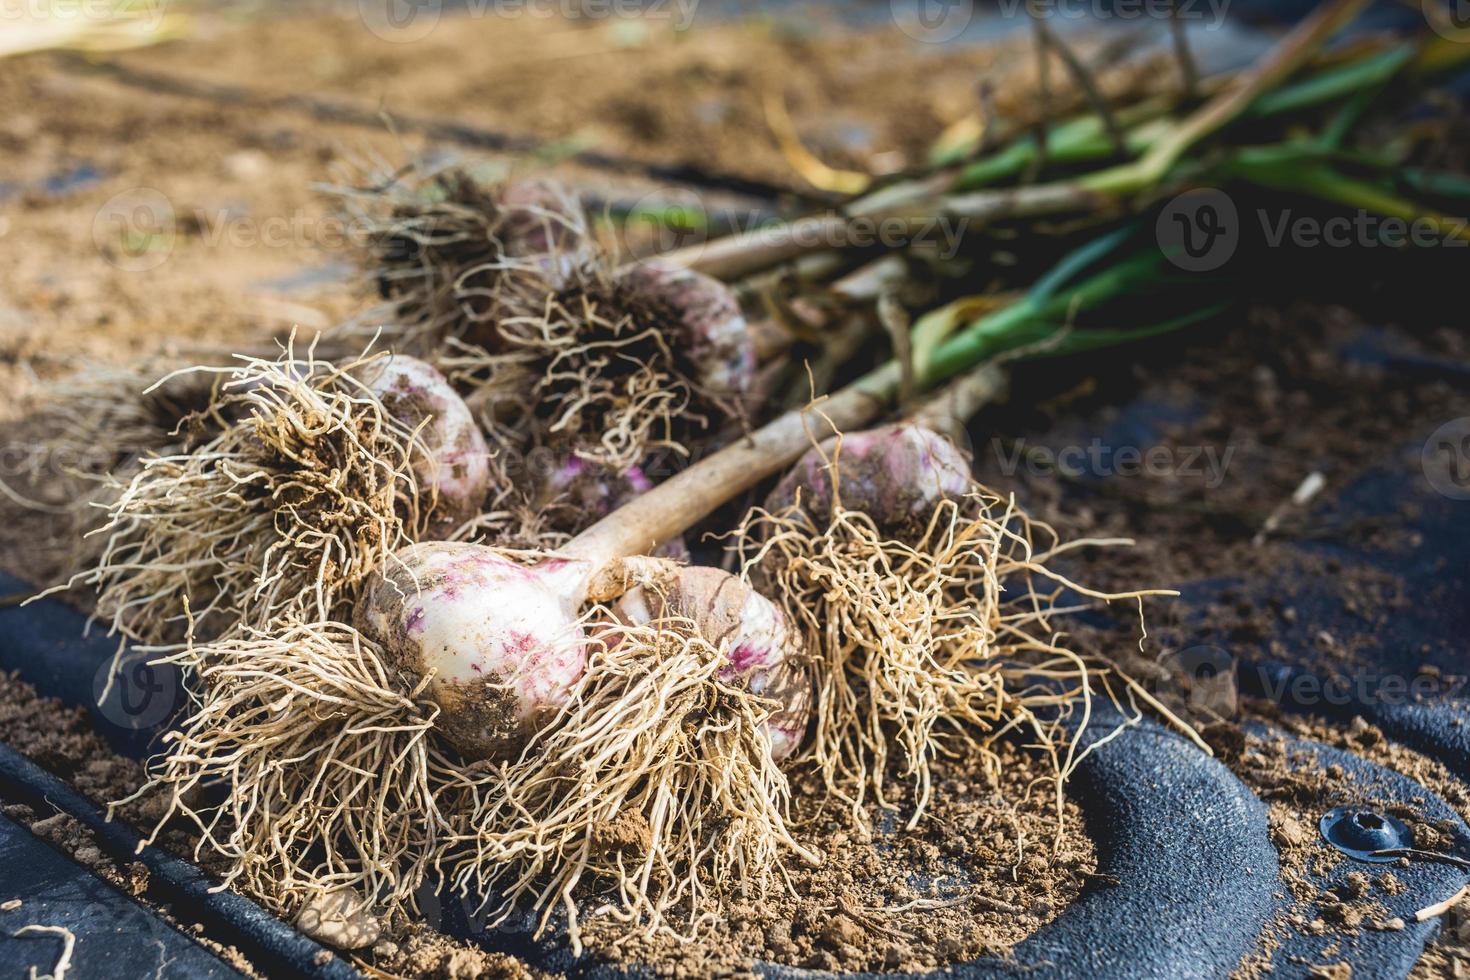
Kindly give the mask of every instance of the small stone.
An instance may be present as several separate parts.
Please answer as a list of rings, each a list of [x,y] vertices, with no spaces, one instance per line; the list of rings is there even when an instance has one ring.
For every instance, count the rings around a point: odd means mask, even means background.
[[[1301,824],[1291,816],[1282,816],[1271,820],[1270,826],[1271,836],[1279,847],[1298,847],[1305,843],[1308,838]]]
[[[940,939],[936,946],[936,952],[942,959],[951,960],[957,958],[962,950],[962,946],[958,939],[946,936]]]
[[[1395,875],[1391,872],[1386,872],[1378,878],[1377,885],[1386,895],[1395,896],[1402,894],[1407,890],[1407,886]]]
[[[379,922],[370,912],[365,901],[351,887],[339,887],[315,896],[308,901],[296,918],[295,927],[310,937],[333,947],[346,950],[363,948],[377,943],[381,930]]]
[[[54,843],[59,843],[65,829],[68,818],[66,814],[58,813],[38,820],[30,824],[30,830],[36,835]]]
[[[396,957],[400,951],[398,944],[388,940],[384,940],[375,944],[372,948],[372,953],[375,959],[382,960]]]
[[[260,150],[247,149],[230,154],[223,159],[223,167],[228,176],[238,181],[253,181],[263,176],[270,170],[270,159]]]
[[[818,950],[804,961],[803,966],[810,969],[829,971],[835,970],[838,966],[838,961],[831,953],[825,950]]]
[[[910,952],[906,946],[900,943],[892,943],[885,948],[883,961],[884,969],[891,971],[897,971],[908,959]]]
[[[139,861],[133,861],[127,869],[127,886],[130,893],[135,897],[143,895],[147,891],[150,880],[150,873],[146,865]]]
[[[864,934],[862,929],[848,917],[838,914],[822,930],[821,935],[828,945],[835,948],[844,945],[858,945],[861,941]]]
[[[766,927],[764,935],[767,948],[778,956],[789,957],[795,952],[795,946],[793,940],[793,923],[788,919],[780,919],[771,923]]]

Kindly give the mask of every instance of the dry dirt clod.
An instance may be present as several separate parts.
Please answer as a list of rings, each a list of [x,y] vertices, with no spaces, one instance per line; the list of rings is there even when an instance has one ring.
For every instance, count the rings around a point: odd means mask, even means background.
[[[321,893],[308,901],[296,918],[294,926],[310,937],[335,948],[346,950],[358,949],[374,945],[378,940],[381,930],[380,922],[371,912],[363,898],[354,889],[342,887]]]
[[[836,949],[844,945],[855,945],[862,941],[864,933],[859,926],[846,916],[837,914],[824,926],[821,933],[822,937],[829,947]]]

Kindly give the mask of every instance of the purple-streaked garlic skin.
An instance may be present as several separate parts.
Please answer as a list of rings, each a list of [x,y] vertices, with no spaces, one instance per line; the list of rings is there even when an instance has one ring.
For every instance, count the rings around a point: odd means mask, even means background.
[[[575,508],[580,518],[584,517],[587,525],[611,513],[619,497],[616,475],[605,468],[591,464],[579,458],[573,457],[547,471],[536,500],[543,509],[552,504]]]
[[[517,753],[527,737],[547,722],[565,702],[586,664],[585,634],[578,618],[590,567],[584,562],[548,558],[532,565],[518,564],[489,547],[465,543],[429,542],[402,549],[368,580],[354,612],[354,627],[381,646],[391,662],[418,679],[434,674],[425,692],[442,708],[435,728],[468,759],[502,758]]]
[[[402,425],[419,431],[419,437],[429,456],[415,455],[414,474],[421,494],[434,496],[435,504],[423,536],[430,539],[444,538],[479,513],[490,486],[489,449],[472,413],[442,373],[430,365],[410,356],[398,355],[373,363],[364,382],[381,400],[388,412]]]
[[[838,469],[838,492],[843,508],[867,513],[881,529],[892,530],[926,521],[941,500],[962,498],[974,488],[970,460],[949,438],[919,423],[901,423],[846,435],[829,439],[805,454],[769,494],[765,507],[776,514],[796,503],[799,489],[802,509],[821,525],[830,518],[833,499],[832,469]]]
[[[502,188],[500,195],[503,218],[497,232],[506,256],[512,259],[529,261],[542,271],[550,290],[559,290],[568,285],[576,272],[596,257],[585,214],[577,198],[555,182],[539,178],[529,178],[509,183]]]
[[[716,397],[742,399],[750,392],[756,377],[757,360],[753,340],[734,293],[722,282],[704,274],[653,258],[628,268],[620,274],[621,282],[641,301],[658,306],[674,318],[683,335],[680,339],[681,353],[694,367],[694,381],[705,391]]]
[[[548,471],[535,501],[544,513],[555,508],[571,509],[574,513],[573,526],[557,528],[575,534],[653,487],[652,482],[637,465],[619,474],[605,468],[574,457]],[[658,545],[650,556],[686,562],[690,553],[681,535]]]
[[[721,673],[723,679],[741,679],[751,691],[782,705],[766,723],[773,756],[778,762],[795,752],[805,736],[811,711],[812,691],[810,679],[802,664],[801,640],[779,607],[737,577],[711,566],[687,566],[679,568],[658,588],[636,586],[619,598],[613,610],[623,621],[640,626],[668,613],[691,619],[705,640],[726,650],[729,662]]]

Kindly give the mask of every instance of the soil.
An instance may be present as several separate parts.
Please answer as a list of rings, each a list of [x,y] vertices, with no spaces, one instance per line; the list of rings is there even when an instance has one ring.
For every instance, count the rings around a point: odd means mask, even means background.
[[[1315,667],[1370,665],[1383,625],[1411,607],[1456,600],[1447,587],[1430,595],[1410,595],[1405,581],[1389,571],[1309,547],[1320,543],[1408,557],[1425,544],[1414,520],[1434,492],[1420,479],[1388,519],[1348,524],[1338,511],[1337,495],[1367,474],[1400,461],[1417,469],[1418,443],[1443,422],[1470,413],[1470,391],[1442,377],[1411,384],[1373,364],[1344,365],[1339,353],[1380,333],[1378,344],[1404,358],[1464,362],[1465,338],[1439,318],[1433,297],[1426,297],[1422,316],[1412,324],[1369,327],[1369,315],[1340,306],[1301,302],[1280,308],[1256,308],[1226,317],[1214,335],[1142,354],[1142,359],[1105,377],[1082,367],[1036,379],[1024,374],[1014,383],[1035,394],[1022,408],[996,410],[979,419],[975,453],[982,483],[1014,490],[1029,512],[1070,537],[1089,535],[1133,538],[1132,547],[1095,550],[1078,557],[1074,575],[1094,588],[1113,589],[1203,583],[1187,603],[1151,603],[1148,607],[1152,654],[1223,642],[1238,652]],[[1074,437],[1081,446],[1119,418],[1119,404],[1141,394],[1164,412],[1178,411],[1140,450],[1157,450],[1172,463],[1157,474],[1092,479],[1086,463],[1077,474],[1024,466],[1009,476],[1003,468],[1019,446],[1052,450]],[[1351,635],[1297,601],[1328,577],[1347,614],[1359,622]],[[1327,489],[1303,507],[1291,504],[1292,494],[1311,473],[1321,473]],[[1449,645],[1417,652],[1425,662],[1455,663]],[[1058,418],[1089,420],[1085,437],[1065,427],[1049,431]],[[1286,630],[1313,638],[1309,646],[1287,646],[1279,640]],[[1247,585],[1269,581],[1271,594],[1256,596]]]
[[[99,804],[124,798],[141,782],[142,766],[137,761],[117,755],[97,733],[87,710],[37,695],[33,687],[12,674],[0,673],[0,739],[76,787]],[[0,811],[118,888],[154,909],[166,920],[186,931],[230,964],[250,977],[263,977],[237,949],[214,942],[198,927],[146,898],[150,874],[143,862],[117,863],[102,852],[88,828],[65,813],[38,814],[27,805],[0,800]],[[123,811],[137,824],[157,815],[146,803]]]
[[[778,200],[752,200],[731,191],[699,191],[698,202],[713,212],[730,205],[768,209],[817,189],[803,182],[777,144],[764,107],[767,94],[785,91],[794,125],[807,146],[832,165],[894,170],[921,162],[934,135],[979,107],[978,84],[986,84],[994,110],[1018,125],[1034,114],[1035,63],[1023,45],[949,49],[841,27],[797,9],[788,17],[701,20],[688,33],[656,20],[461,15],[414,44],[383,40],[358,21],[358,4],[190,4],[191,37],[139,51],[84,58],[62,53],[0,59],[0,103],[14,107],[0,126],[0,381],[8,395],[0,409],[0,477],[26,495],[42,492],[14,462],[34,449],[35,433],[15,426],[45,383],[85,366],[122,366],[150,354],[183,364],[215,361],[220,351],[267,345],[296,328],[304,338],[361,311],[377,287],[356,281],[351,267],[360,235],[321,187],[361,181],[365,170],[456,156],[483,168],[545,170],[600,199],[637,199],[655,190],[690,204],[689,190],[565,159],[571,149],[585,149],[635,162],[674,164],[775,186]],[[73,555],[71,535],[8,507],[0,538],[0,566],[35,581],[53,582]],[[531,139],[539,148],[519,157],[487,158],[470,137],[445,144],[395,120],[407,116],[447,119],[475,130]],[[1099,83],[1110,92],[1151,82],[1144,67],[1104,70]],[[1058,106],[1080,99],[1053,71]],[[46,459],[46,480],[63,476],[70,460]],[[318,102],[356,110],[323,113]]]
[[[857,831],[846,805],[824,804],[819,780],[810,774],[797,776],[792,811],[801,816],[794,838],[823,855],[823,867],[812,869],[794,861],[789,873],[795,895],[777,894],[734,909],[693,942],[663,935],[653,940],[628,940],[616,921],[593,918],[582,925],[589,949],[651,966],[661,975],[684,977],[752,974],[755,960],[823,970],[918,972],[983,956],[1000,956],[1057,915],[1096,879],[1096,856],[1075,802],[1064,800],[1060,812],[1034,754],[1008,744],[999,747],[998,776],[990,780],[978,758],[968,753],[935,764],[933,807],[912,832],[895,826],[895,813],[868,806],[861,825],[878,829],[876,833]],[[898,798],[899,813],[910,800]]]
[[[67,781],[101,805],[128,796],[142,780],[141,762],[118,755],[97,733],[87,710],[38,695],[32,686],[10,674],[0,674],[0,739]],[[421,923],[398,922],[391,938],[380,941],[371,951],[370,966],[387,974],[447,980],[529,980],[536,975],[511,956],[487,952],[464,942],[447,938]],[[195,938],[249,977],[264,977],[238,950],[215,943],[183,912],[158,905],[148,897],[149,870],[140,861],[121,866],[103,853],[86,827],[65,813],[37,814],[28,805],[0,802],[0,812],[30,829],[35,834],[140,901]],[[159,812],[148,800],[123,808],[122,816],[137,827],[153,827]],[[175,853],[192,858],[194,838],[176,825],[163,834],[161,843]]]
[[[1444,829],[1419,817],[1415,806],[1373,797],[1373,792],[1348,783],[1334,765],[1323,766],[1314,754],[1290,748],[1282,736],[1263,738],[1252,735],[1221,753],[1246,784],[1269,805],[1272,840],[1278,850],[1289,902],[1268,925],[1261,946],[1270,953],[1284,929],[1321,937],[1318,970],[1347,967],[1334,959],[1341,954],[1336,939],[1366,930],[1399,930],[1404,922],[1391,914],[1381,900],[1404,891],[1392,866],[1360,865],[1346,876],[1348,885],[1323,891],[1316,881],[1348,859],[1321,840],[1315,825],[1323,812],[1344,804],[1378,805],[1408,823],[1418,846],[1441,850],[1453,842]],[[1314,719],[1281,714],[1270,703],[1248,702],[1245,715],[1267,721],[1293,736],[1339,748],[1405,775],[1442,797],[1463,819],[1470,818],[1470,790],[1439,763],[1389,741],[1379,729],[1359,719],[1347,726],[1334,726]],[[1263,957],[1246,961],[1237,973],[1242,980],[1270,975],[1270,963]],[[1440,941],[1429,955],[1443,962],[1454,954]],[[1452,926],[1447,934],[1452,944],[1457,934]]]
[[[1372,725],[1287,714],[1226,684],[1195,688],[1172,672],[1168,652],[1202,648],[1350,675],[1396,662],[1438,683],[1450,682],[1460,654],[1448,645],[1401,652],[1384,631],[1393,619],[1439,603],[1461,601],[1448,586],[1418,595],[1394,572],[1311,548],[1321,542],[1411,559],[1424,544],[1415,522],[1431,491],[1418,483],[1398,501],[1398,512],[1371,524],[1349,523],[1339,514],[1338,493],[1394,459],[1444,421],[1470,413],[1466,389],[1441,378],[1411,386],[1370,364],[1348,369],[1333,355],[1374,334],[1363,316],[1340,306],[1299,303],[1254,311],[1224,324],[1215,342],[1147,357],[1117,382],[1065,375],[1046,379],[1039,409],[998,410],[985,419],[997,441],[978,451],[982,474],[996,486],[1014,487],[1028,508],[1067,535],[1133,536],[1136,546],[1078,558],[1076,577],[1099,589],[1200,582],[1187,603],[1149,603],[1146,645],[1119,654],[1127,670],[1148,683],[1202,730],[1220,758],[1270,807],[1270,823],[1290,901],[1260,939],[1268,954],[1288,929],[1322,937],[1316,976],[1351,976],[1335,940],[1363,929],[1400,929],[1381,901],[1398,887],[1391,870],[1362,873],[1345,892],[1320,892],[1313,879],[1345,860],[1320,840],[1315,826],[1323,811],[1350,802],[1342,773],[1276,740],[1246,734],[1243,723],[1261,720],[1292,734],[1346,750],[1413,778],[1470,819],[1470,791],[1438,763],[1393,743]],[[1196,417],[1165,426],[1157,442],[1176,461],[1197,448],[1232,461],[1217,485],[1206,485],[1207,474],[1174,473],[1097,481],[998,473],[997,460],[1031,435],[1039,445],[1066,445],[1067,433],[1050,431],[1054,417],[1098,419],[1101,427],[1117,417],[1113,404],[1141,393],[1165,405],[1186,405],[1207,392],[1208,408]],[[1383,328],[1382,346],[1403,357],[1464,363],[1464,337],[1440,324],[1432,296],[1415,322]],[[1421,977],[1470,975],[1470,930],[1464,908],[1455,908],[1414,974]],[[1327,488],[1305,507],[1289,504],[1293,491],[1312,471],[1324,474]],[[1242,979],[1268,975],[1265,956],[1241,964]],[[1089,635],[1084,627],[1077,642],[1107,650],[1110,633]],[[1341,611],[1312,600],[1327,579]],[[1420,825],[1415,837],[1439,839],[1439,829]],[[1273,513],[1279,518],[1272,533],[1261,533]],[[1310,643],[1283,643],[1287,636],[1312,638]],[[1250,583],[1269,582],[1267,596]]]

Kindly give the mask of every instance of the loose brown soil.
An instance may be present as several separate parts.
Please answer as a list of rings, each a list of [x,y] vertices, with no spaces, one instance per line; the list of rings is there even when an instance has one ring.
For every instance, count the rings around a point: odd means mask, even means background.
[[[935,796],[931,810],[911,833],[895,827],[895,814],[869,805],[863,823],[881,829],[877,834],[855,829],[846,805],[823,805],[819,778],[798,777],[793,809],[801,821],[795,839],[824,856],[822,868],[791,867],[792,895],[778,894],[758,903],[739,905],[693,943],[665,936],[654,940],[627,940],[617,922],[594,919],[583,925],[590,948],[652,966],[663,975],[690,977],[749,973],[756,960],[824,970],[921,971],[982,956],[1004,956],[1014,945],[1059,914],[1096,875],[1096,856],[1075,802],[1066,800],[1061,813],[1033,753],[1003,744],[996,779],[988,779],[976,755],[943,760],[934,767]]]
[[[1426,545],[1415,520],[1433,491],[1417,484],[1388,519],[1346,526],[1334,514],[1337,494],[1376,467],[1419,467],[1417,452],[1396,458],[1401,446],[1470,411],[1466,391],[1440,379],[1412,385],[1372,365],[1348,368],[1330,354],[1362,336],[1364,319],[1345,309],[1300,304],[1281,310],[1259,310],[1228,324],[1215,343],[1170,352],[1167,362],[1142,363],[1124,381],[1123,400],[1140,389],[1165,404],[1184,404],[1201,392],[1212,407],[1196,420],[1165,427],[1158,443],[1177,458],[1197,446],[1232,455],[1222,483],[1207,487],[1201,477],[1175,474],[1084,484],[1044,477],[995,482],[1018,487],[1031,509],[1067,534],[1131,535],[1137,546],[1081,558],[1079,577],[1100,588],[1221,579],[1204,604],[1150,603],[1150,638],[1142,651],[1122,653],[1126,668],[1161,692],[1203,730],[1219,756],[1267,805],[1290,902],[1260,938],[1267,955],[1287,930],[1321,936],[1318,975],[1349,976],[1337,939],[1364,929],[1400,929],[1381,901],[1398,887],[1391,870],[1366,872],[1344,892],[1320,892],[1313,879],[1339,865],[1343,857],[1320,841],[1315,825],[1324,811],[1351,800],[1344,774],[1276,740],[1246,736],[1240,724],[1260,719],[1299,737],[1344,749],[1411,777],[1470,818],[1470,791],[1441,765],[1389,741],[1377,728],[1284,714],[1227,686],[1191,691],[1186,679],[1172,675],[1162,654],[1208,642],[1244,659],[1264,656],[1321,672],[1372,670],[1386,624],[1427,605],[1463,601],[1448,587],[1413,595],[1401,577],[1380,568],[1316,554],[1299,545],[1319,541],[1354,544],[1376,553],[1410,558]],[[1050,416],[1108,419],[1117,386],[1087,376],[1052,391],[1040,410],[993,416],[1005,439],[1046,428]],[[1415,976],[1460,976],[1470,972],[1470,932],[1462,910],[1452,910]],[[1404,356],[1464,362],[1464,337],[1433,324],[1389,328],[1387,346]],[[1327,579],[1348,615],[1313,623],[1297,601]],[[1304,508],[1287,503],[1299,483],[1314,470],[1326,476],[1327,489]],[[1424,661],[1455,664],[1451,647],[1415,650]],[[1269,960],[1263,955],[1241,964],[1240,977],[1264,976]],[[1000,449],[981,444],[978,459],[994,475]],[[1309,645],[1284,645],[1278,638],[1289,628],[1313,638]],[[1415,831],[1431,841],[1443,837],[1440,829],[1419,824]],[[1274,532],[1256,540],[1272,512],[1281,516]],[[1444,680],[1440,667],[1420,662],[1424,676]],[[1250,582],[1271,582],[1266,596]]]
[[[1354,865],[1359,869],[1346,874],[1347,885],[1323,891],[1317,881],[1349,860],[1322,840],[1316,826],[1323,812],[1344,804],[1379,804],[1408,823],[1419,846],[1437,850],[1452,846],[1453,838],[1444,827],[1423,819],[1415,805],[1373,797],[1373,787],[1349,782],[1337,765],[1322,765],[1314,753],[1294,748],[1281,736],[1218,740],[1223,756],[1242,779],[1270,808],[1271,837],[1279,853],[1289,903],[1267,926],[1261,938],[1262,955],[1248,959],[1237,973],[1243,979],[1270,975],[1269,955],[1286,930],[1321,937],[1318,969],[1340,968],[1338,938],[1369,930],[1403,930],[1404,921],[1391,913],[1382,901],[1404,891],[1392,866]],[[1281,714],[1268,704],[1249,703],[1246,713],[1267,720],[1289,735],[1341,749],[1406,775],[1442,798],[1464,818],[1470,817],[1470,791],[1440,764],[1388,740],[1379,729],[1360,720],[1341,728],[1312,719]],[[1431,954],[1441,959],[1454,954],[1439,948]],[[1454,942],[1456,931],[1451,927],[1448,938]]]
[[[1345,366],[1333,353],[1362,338],[1368,320],[1343,307],[1300,304],[1281,310],[1259,309],[1229,315],[1214,337],[1143,355],[1141,362],[1103,379],[1084,371],[1044,379],[1025,407],[990,413],[992,440],[975,440],[980,478],[992,486],[1014,488],[1032,515],[1055,525],[1065,537],[1088,535],[1133,537],[1135,546],[1079,555],[1076,578],[1100,589],[1168,585],[1215,578],[1272,583],[1268,596],[1225,580],[1205,604],[1150,603],[1151,656],[1208,641],[1310,667],[1362,665],[1380,627],[1414,606],[1459,601],[1446,586],[1430,595],[1409,595],[1403,579],[1382,569],[1318,554],[1299,546],[1316,542],[1347,544],[1390,555],[1411,556],[1426,545],[1414,521],[1434,492],[1420,478],[1389,518],[1344,526],[1334,514],[1336,495],[1376,467],[1419,469],[1418,444],[1437,425],[1470,412],[1470,393],[1443,378],[1407,384],[1398,376],[1372,365]],[[1046,433],[1052,419],[1089,419],[1082,446],[1117,415],[1117,406],[1141,391],[1162,406],[1186,405],[1202,394],[1209,405],[1200,416],[1164,425],[1149,449],[1160,449],[1179,465],[1167,473],[1080,480],[1027,470],[1008,477],[1000,464],[1030,437],[1038,445],[1065,445],[1068,436]],[[1415,327],[1388,327],[1383,345],[1403,356],[1464,362],[1466,341],[1457,331],[1433,322]],[[1358,627],[1346,635],[1337,623],[1305,620],[1295,601],[1327,578]],[[1292,492],[1314,471],[1325,477],[1326,489],[1304,507],[1290,505]],[[1288,648],[1275,639],[1287,625],[1314,638],[1310,648]],[[1205,453],[1227,462],[1217,484],[1208,472]],[[1452,649],[1422,650],[1426,660],[1454,661]],[[1260,534],[1273,512],[1279,514],[1274,533]]]
[[[141,766],[136,761],[116,755],[96,732],[88,711],[36,693],[33,687],[11,674],[0,673],[0,739],[100,803],[124,797],[140,782]],[[262,976],[237,949],[214,942],[186,919],[146,898],[150,874],[143,862],[118,863],[101,851],[89,829],[65,813],[37,813],[28,805],[0,800],[0,812],[130,895],[149,905],[168,921],[185,930],[235,968],[254,978]],[[144,822],[151,811],[146,805],[129,810],[129,818]],[[181,837],[174,843],[187,843]]]

